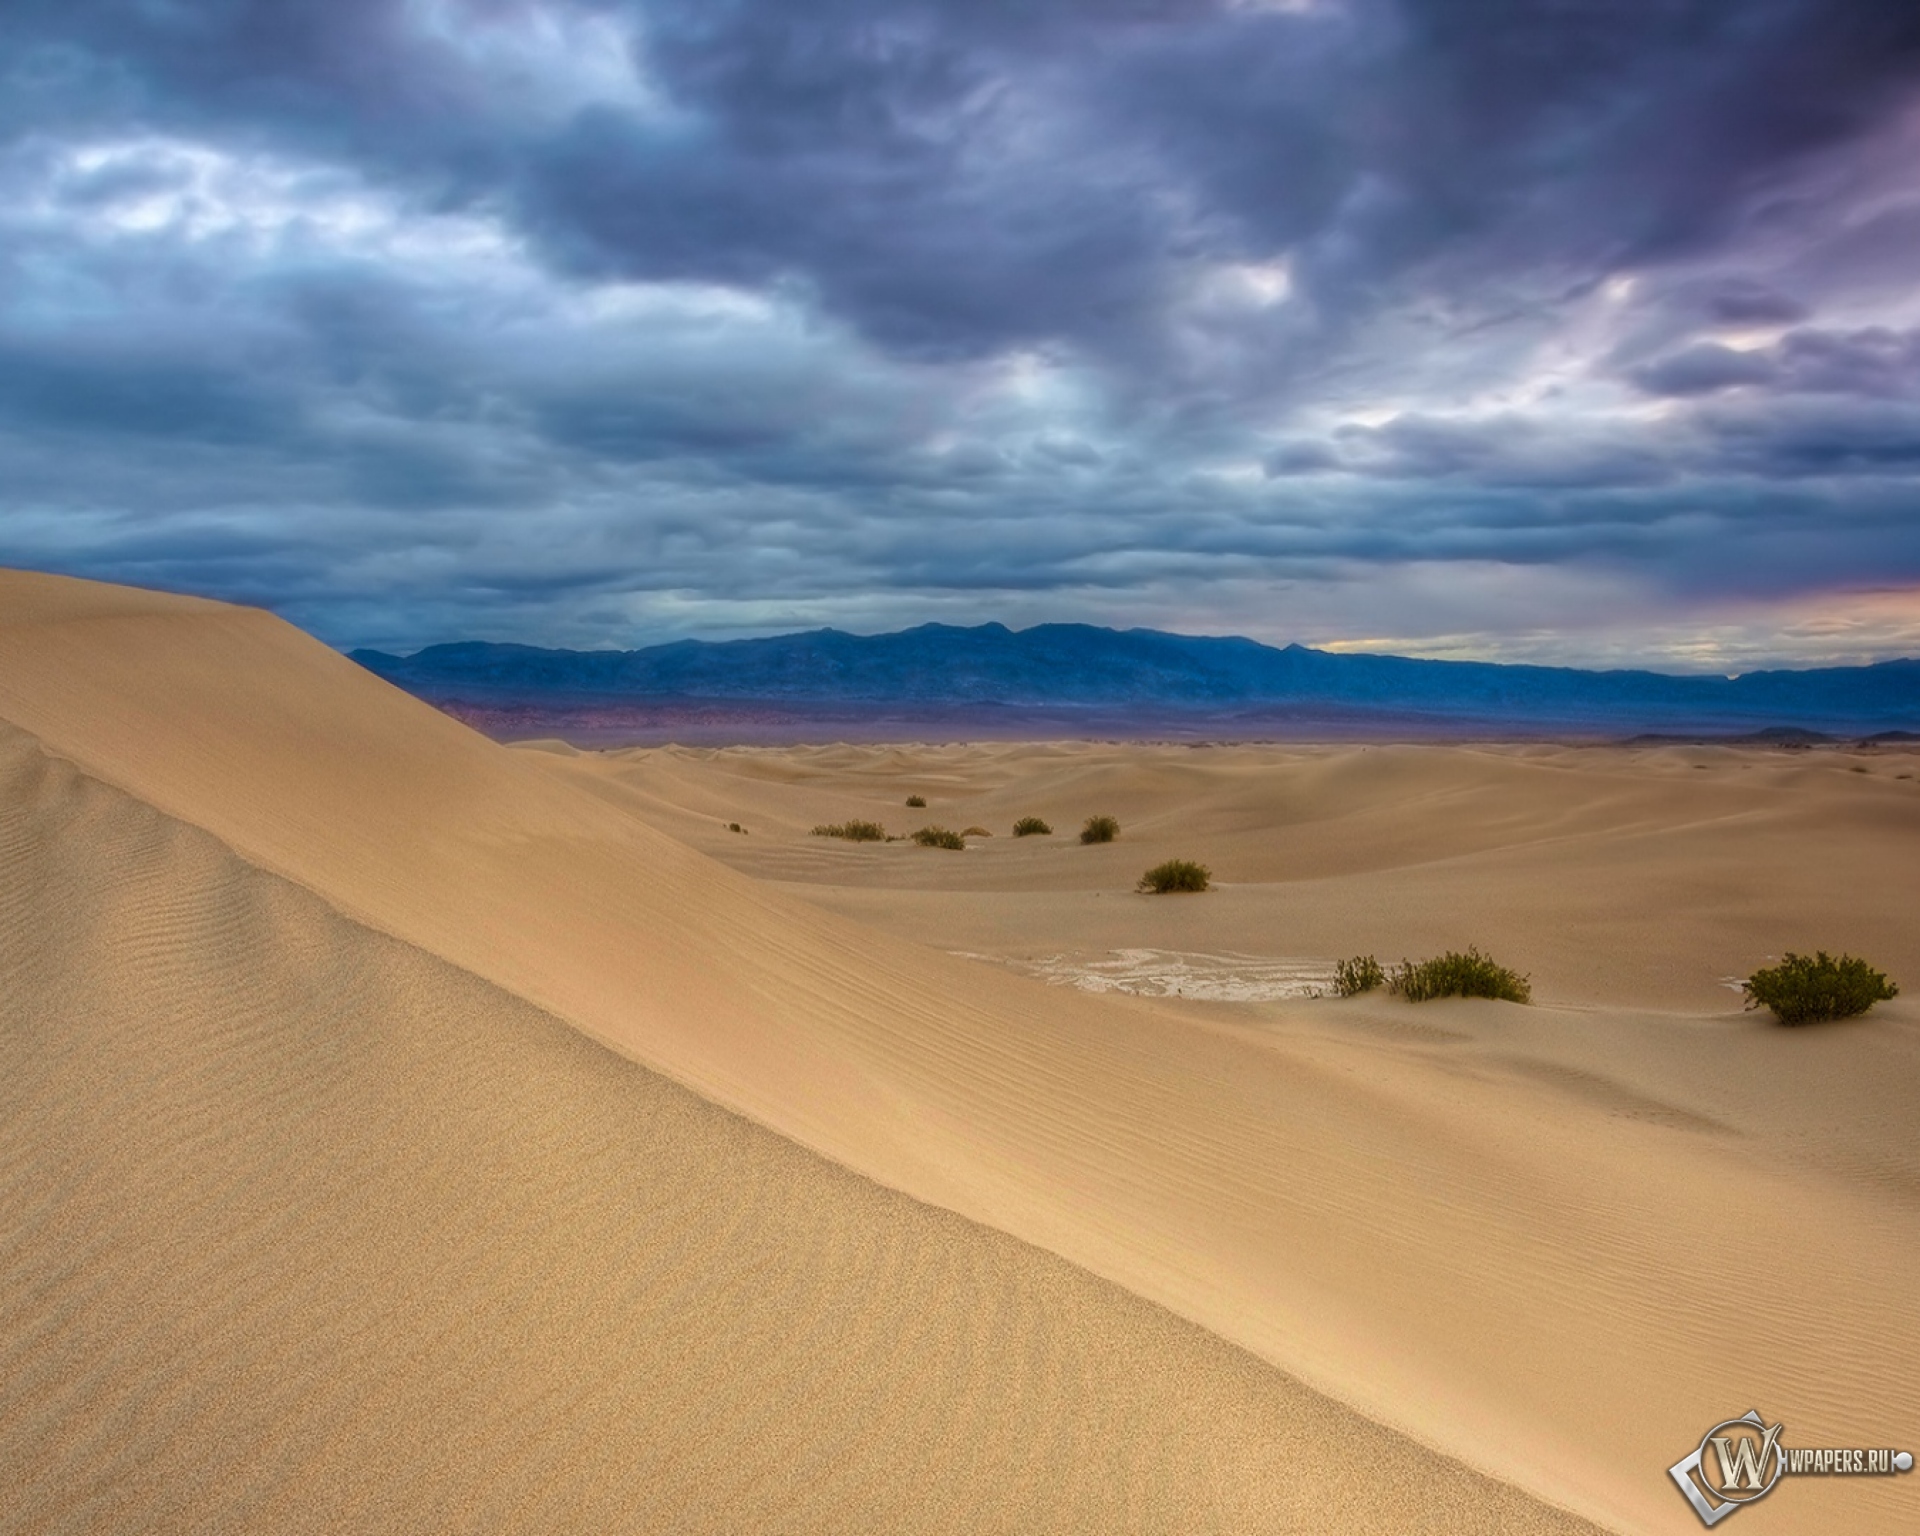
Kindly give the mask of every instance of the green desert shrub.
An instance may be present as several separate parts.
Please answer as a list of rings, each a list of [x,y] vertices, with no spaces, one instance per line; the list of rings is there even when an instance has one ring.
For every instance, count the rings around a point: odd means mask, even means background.
[[[1185,892],[1202,892],[1209,888],[1211,871],[1205,866],[1188,860],[1170,859],[1148,870],[1141,876],[1137,886],[1139,891],[1157,894]]]
[[[925,808],[927,803],[923,795],[913,794],[907,797],[905,801],[906,806],[910,808]]]
[[[884,827],[877,823],[863,820],[851,820],[844,823],[816,825],[810,835],[837,838],[856,842],[867,841],[885,841],[887,837]]]
[[[933,825],[912,832],[911,837],[914,842],[922,846],[958,850],[964,849],[965,845],[963,834]]]
[[[1335,992],[1342,997],[1354,996],[1383,987],[1387,981],[1386,973],[1375,957],[1369,954],[1340,961],[1335,970]]]
[[[1082,844],[1095,844],[1110,843],[1116,839],[1119,833],[1119,824],[1114,817],[1103,815],[1095,815],[1087,819],[1079,835]]]
[[[1844,954],[1836,959],[1821,950],[1811,957],[1788,952],[1777,966],[1758,970],[1742,984],[1749,1009],[1769,1007],[1783,1024],[1794,1025],[1850,1017],[1864,1013],[1876,1002],[1897,997],[1898,987],[1861,959]]]
[[[1036,816],[1025,816],[1016,821],[1012,830],[1014,837],[1024,837],[1034,835],[1052,835],[1053,829],[1050,824]]]
[[[1451,951],[1414,965],[1403,961],[1387,978],[1389,989],[1415,1002],[1450,996],[1483,997],[1522,1003],[1530,1002],[1530,980],[1470,947],[1465,953]]]

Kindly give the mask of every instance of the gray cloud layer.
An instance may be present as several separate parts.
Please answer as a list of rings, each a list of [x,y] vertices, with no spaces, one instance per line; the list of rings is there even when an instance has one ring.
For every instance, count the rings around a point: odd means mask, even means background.
[[[204,0],[180,4],[22,3],[0,19],[0,559],[263,600],[338,642],[405,646],[466,634],[613,645],[804,623],[1067,617],[1546,656],[1880,655],[1920,640],[1920,16],[1906,3],[1385,0],[614,4],[553,0]]]

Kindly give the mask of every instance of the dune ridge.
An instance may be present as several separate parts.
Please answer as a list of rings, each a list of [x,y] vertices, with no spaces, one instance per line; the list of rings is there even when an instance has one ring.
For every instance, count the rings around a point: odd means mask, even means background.
[[[1024,1243],[878,1187],[635,1066],[486,982],[339,916],[322,902],[0,727],[0,977],[8,1001],[0,1051],[0,1472],[5,1532],[132,1531],[1230,1531],[1292,1529],[1530,1530],[1585,1528],[1354,1415],[1187,1323]]]
[[[1485,1037],[1494,1048],[1454,1058],[1445,1042],[1394,1042],[1395,1015],[1358,1009],[1342,1029],[1219,1023],[1146,1000],[1073,995],[889,936],[713,862],[646,824],[620,786],[591,782],[569,758],[499,749],[262,614],[146,599],[63,618],[53,578],[0,577],[0,610],[36,609],[33,621],[0,624],[0,713],[88,771],[320,896],[344,914],[484,978],[704,1094],[881,1183],[1015,1234],[1166,1306],[1441,1451],[1617,1529],[1685,1530],[1692,1520],[1663,1470],[1726,1411],[1792,1412],[1802,1443],[1883,1443],[1909,1414],[1916,1345],[1900,1324],[1920,1239],[1906,1196],[1779,1157],[1752,1136],[1618,1113],[1619,1101],[1500,1066],[1594,1023],[1590,1014],[1436,1007],[1422,1022]],[[1894,1007],[1885,1030],[1767,1046],[1767,1059],[1877,1104],[1912,1101],[1913,1015]],[[1772,1507],[1779,1529],[1900,1529],[1900,1489],[1857,1481]],[[1735,1356],[1719,1322],[1729,1292],[1765,1296],[1769,1350]],[[1618,1020],[1632,1042],[1664,1050],[1665,1021]],[[1676,1036],[1709,1057],[1701,1030]]]

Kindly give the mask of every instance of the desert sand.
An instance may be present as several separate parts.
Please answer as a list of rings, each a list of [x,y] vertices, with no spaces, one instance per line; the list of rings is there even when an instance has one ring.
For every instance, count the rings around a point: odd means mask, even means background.
[[[1920,1241],[1920,937],[1920,758],[1718,750],[1024,746],[579,753],[487,742],[263,613],[43,577],[0,576],[0,824],[5,842],[1,1478],[26,1490],[3,1529],[1547,1529],[1698,1530],[1664,1471],[1715,1421],[1757,1405],[1799,1445],[1920,1441],[1911,1301]],[[1534,975],[1537,1004],[1135,995],[1178,978],[1300,976],[1356,950],[1391,959],[1472,941]],[[1867,952],[1910,988],[1860,1021],[1792,1032],[1741,1010],[1726,982],[1786,947]],[[1741,1519],[1751,1531],[1908,1530],[1920,1503],[1911,1478],[1791,1482]],[[806,829],[849,816],[995,830],[966,852],[829,844]],[[1204,859],[1223,885],[1200,897],[1132,895],[1138,871],[1168,854]],[[1119,844],[1083,850],[1070,831],[1095,810],[1123,821]],[[1023,813],[1053,820],[1054,839],[1008,838]]]

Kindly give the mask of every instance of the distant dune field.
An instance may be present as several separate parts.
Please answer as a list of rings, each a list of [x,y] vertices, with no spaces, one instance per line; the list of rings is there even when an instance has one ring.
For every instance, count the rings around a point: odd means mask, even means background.
[[[1589,759],[1557,750],[1259,754],[1054,747],[581,755],[495,746],[261,613],[41,577],[0,576],[0,956],[7,968],[0,1101],[0,1338],[10,1391],[0,1409],[0,1529],[1517,1530],[1698,1528],[1664,1474],[1713,1421],[1757,1405],[1802,1444],[1911,1442],[1920,1354],[1907,1320],[1920,1244],[1920,978],[1912,935],[1920,804],[1909,758],[1660,753]],[[1300,1000],[1210,1005],[1049,985],[1021,965],[1124,947],[1287,959],[1478,941],[1536,975],[1541,1005]],[[1861,948],[1910,982],[1909,995],[1854,1024],[1790,1032],[1743,1014],[1720,978],[1787,944]],[[1908,1529],[1912,1487],[1878,1478],[1785,1488],[1745,1520],[1793,1531]],[[805,829],[852,815],[990,826],[1000,835],[965,852],[828,845]],[[1221,890],[1161,900],[1128,894],[1141,867],[1171,854],[1213,864]],[[1070,833],[1093,810],[1120,816],[1120,843],[1081,850]],[[1026,810],[1055,822],[1050,843],[1005,836]]]
[[[1383,959],[1477,941],[1514,954],[1552,1002],[1720,1013],[1735,999],[1724,978],[1746,975],[1785,947],[1853,948],[1920,979],[1920,746],[1799,750],[1706,746],[1180,746],[998,742],[981,746],[662,749],[583,754],[553,743],[547,753],[677,839],[834,910],[934,946],[1017,957],[1135,945],[1329,957],[1376,949]],[[856,817],[902,832],[931,820],[996,831],[955,862],[804,836],[811,826]],[[1146,866],[1168,857],[1195,857],[1211,866],[1220,889],[1205,903],[1113,901]],[[1081,849],[1074,834],[1094,812],[1118,816],[1122,841]],[[1014,820],[1038,813],[1056,835],[1011,839]],[[924,811],[902,805],[911,792],[931,802]]]

